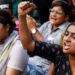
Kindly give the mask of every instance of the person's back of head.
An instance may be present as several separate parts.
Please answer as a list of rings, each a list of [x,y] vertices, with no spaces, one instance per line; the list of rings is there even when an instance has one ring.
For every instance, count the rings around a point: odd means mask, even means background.
[[[7,11],[11,14],[13,14],[12,7],[12,1],[10,0],[4,0],[0,1],[0,9],[2,9]]]
[[[6,11],[4,10],[0,10],[0,24],[1,22],[4,26],[8,26],[6,25],[8,24],[10,28],[9,29],[9,34],[12,33],[12,32],[15,28],[16,25],[15,24],[12,20],[12,16]]]

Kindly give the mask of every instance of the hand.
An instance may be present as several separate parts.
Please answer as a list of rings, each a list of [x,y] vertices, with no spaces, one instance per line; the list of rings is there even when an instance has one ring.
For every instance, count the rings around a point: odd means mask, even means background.
[[[24,16],[30,12],[34,7],[34,4],[29,2],[30,1],[25,1],[20,3],[19,2],[18,9],[18,15],[23,15]]]
[[[36,28],[36,23],[35,19],[30,16],[31,15],[26,15],[27,25],[29,30],[33,29],[31,28]]]

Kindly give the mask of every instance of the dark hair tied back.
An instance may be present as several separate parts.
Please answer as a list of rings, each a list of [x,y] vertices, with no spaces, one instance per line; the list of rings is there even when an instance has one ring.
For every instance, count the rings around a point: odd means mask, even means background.
[[[0,10],[0,21],[4,26],[8,24],[9,24],[10,28],[9,32],[10,30],[10,33],[14,30],[16,25],[15,24],[12,20],[12,16],[6,11],[4,10]]]

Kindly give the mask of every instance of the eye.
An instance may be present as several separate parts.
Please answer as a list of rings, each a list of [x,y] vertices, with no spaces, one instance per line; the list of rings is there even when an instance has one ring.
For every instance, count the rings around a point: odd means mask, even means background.
[[[60,10],[56,11],[56,13],[60,15],[64,12],[62,10]]]
[[[54,9],[49,9],[49,12],[54,12]]]
[[[69,32],[67,30],[64,34],[64,36],[68,36]]]
[[[55,13],[60,15],[64,12],[61,10],[60,10],[49,9],[49,12],[57,12]]]
[[[75,33],[72,33],[72,38],[75,39]]]

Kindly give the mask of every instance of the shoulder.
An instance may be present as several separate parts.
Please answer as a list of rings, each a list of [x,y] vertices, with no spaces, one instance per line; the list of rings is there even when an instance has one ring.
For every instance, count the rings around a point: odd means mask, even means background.
[[[27,55],[27,50],[23,48],[23,47],[19,38],[18,37],[14,40],[13,44],[10,49],[11,49],[10,52],[10,54],[14,54],[12,53],[17,54],[22,54]]]
[[[29,57],[26,50],[24,49],[20,41],[21,40],[16,40],[16,42],[14,42],[13,46],[9,49],[11,49],[9,55],[9,56],[8,60],[9,58],[7,66],[11,68],[13,68],[17,70],[22,71],[25,69],[26,69],[26,68],[28,61],[28,57]]]
[[[41,27],[40,26],[39,31],[44,30],[46,27],[47,29],[50,24],[50,22],[48,21],[44,23],[43,23]]]

